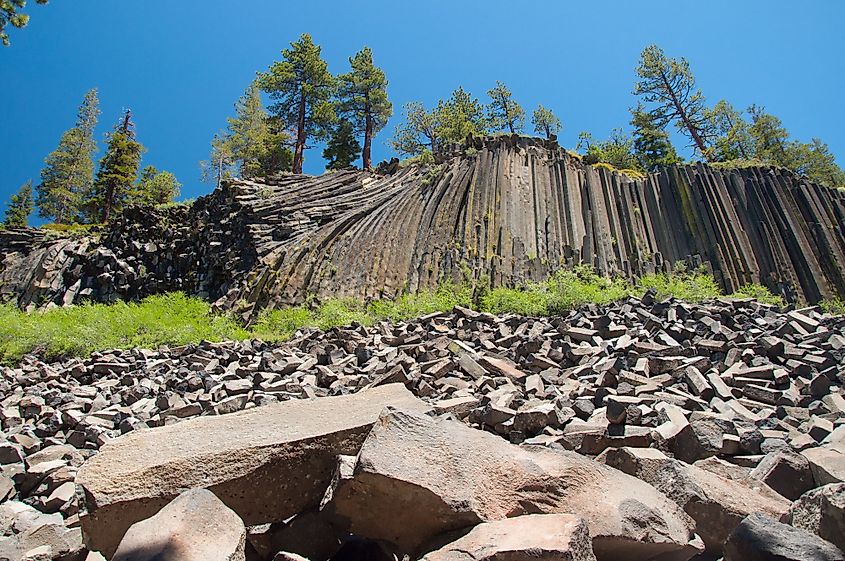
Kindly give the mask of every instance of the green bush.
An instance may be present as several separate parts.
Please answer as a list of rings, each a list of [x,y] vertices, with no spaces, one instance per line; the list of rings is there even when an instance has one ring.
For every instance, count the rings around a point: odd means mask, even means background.
[[[0,306],[0,359],[6,363],[17,362],[24,354],[36,352],[51,360],[67,356],[84,356],[94,351],[112,348],[155,347],[162,345],[179,345],[206,340],[245,339],[250,335],[233,320],[227,317],[210,315],[207,302],[178,293],[148,297],[140,303],[89,304],[29,313],[23,312],[11,305]]]
[[[316,327],[316,320],[312,312],[306,306],[298,306],[283,309],[262,311],[252,330],[255,336],[266,341],[279,341],[291,338],[296,331],[305,327]]]
[[[698,302],[722,296],[721,290],[713,277],[701,271],[681,272],[673,274],[657,273],[647,274],[641,277],[637,283],[638,294],[642,294],[649,289],[655,289],[658,299],[663,299],[671,297],[691,302]]]
[[[386,319],[393,321],[399,321],[438,312],[449,312],[457,305],[468,307],[473,306],[472,295],[472,289],[467,285],[458,285],[451,283],[444,283],[435,290],[404,294],[393,300],[386,299],[373,301],[368,307],[367,311],[374,318],[379,320]]]
[[[762,285],[757,283],[749,283],[741,287],[735,292],[727,297],[730,298],[753,298],[763,303],[774,305],[783,308],[786,304],[783,298],[772,293],[769,289]]]
[[[527,316],[537,317],[549,314],[550,295],[543,284],[533,284],[522,288],[496,288],[489,291],[482,297],[480,304],[483,311],[495,314],[510,313]]]
[[[546,282],[550,294],[549,313],[563,313],[585,303],[605,304],[625,298],[632,293],[630,285],[624,279],[603,277],[597,274],[591,266],[582,265],[576,267],[572,270],[561,270],[557,272]]]
[[[845,315],[845,300],[838,298],[834,298],[830,299],[827,299],[821,302],[820,303],[820,307],[826,312],[835,315]]]

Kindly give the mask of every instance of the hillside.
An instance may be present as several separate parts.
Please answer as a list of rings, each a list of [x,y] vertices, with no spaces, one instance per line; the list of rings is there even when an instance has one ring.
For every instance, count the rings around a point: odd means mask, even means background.
[[[824,298],[845,294],[845,193],[811,184],[789,172],[773,168],[719,169],[699,164],[672,167],[638,181],[603,168],[585,165],[553,143],[516,136],[480,139],[432,167],[410,166],[387,175],[345,171],[318,176],[286,175],[259,183],[234,180],[188,207],[132,208],[94,237],[57,237],[38,230],[0,231],[0,294],[24,307],[70,304],[87,299],[106,302],[180,290],[209,299],[224,309],[251,310],[303,302],[307,296],[391,297],[405,290],[429,288],[445,279],[490,281],[493,286],[516,285],[580,263],[592,264],[600,273],[633,276],[656,270],[669,270],[679,261],[708,267],[727,292],[749,282],[760,282],[789,301],[814,303]]]

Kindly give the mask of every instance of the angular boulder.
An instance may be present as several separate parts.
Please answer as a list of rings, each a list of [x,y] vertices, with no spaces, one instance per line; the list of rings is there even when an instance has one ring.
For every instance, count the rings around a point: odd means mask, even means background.
[[[733,531],[726,543],[724,561],[845,561],[845,555],[834,545],[807,531],[781,523],[760,513],[754,513],[745,518]]]
[[[722,545],[733,530],[751,512],[763,512],[778,518],[788,510],[791,503],[762,484],[755,488],[735,480],[729,480],[706,470],[669,458],[657,449],[618,448],[605,451],[597,460],[622,471],[650,484],[674,501],[696,522],[696,531],[701,537],[708,552],[718,554],[722,551]]]
[[[389,384],[347,396],[290,401],[258,407],[223,416],[205,416],[158,428],[131,432],[104,445],[99,452],[80,468],[76,480],[84,495],[81,520],[84,537],[89,548],[111,556],[126,531],[132,524],[153,515],[187,488],[208,488],[249,525],[281,521],[318,504],[331,479],[337,454],[356,454],[384,406],[391,405],[421,411],[428,407],[399,384]]]
[[[783,496],[791,500],[796,500],[804,493],[814,487],[814,479],[810,464],[806,457],[787,448],[768,453],[750,474],[750,478],[763,482]]]
[[[203,489],[193,489],[183,493],[151,518],[133,524],[126,533],[111,561],[245,561],[246,530],[242,520],[210,491]]]
[[[445,418],[434,419],[411,412],[386,409],[365,441],[351,477],[339,477],[326,506],[341,525],[353,533],[390,542],[402,553],[418,556],[441,533],[472,527],[482,522],[501,520],[527,514],[572,514],[586,519],[597,559],[646,560],[661,555],[674,555],[685,560],[701,550],[694,536],[692,520],[676,505],[651,486],[575,453],[515,446],[494,435]]]
[[[827,485],[808,492],[803,495],[793,503],[788,513],[780,521],[813,533],[830,542],[845,551],[845,483]]]
[[[577,516],[566,514],[534,514],[483,523],[476,526],[466,535],[425,556],[422,561],[596,561],[593,550],[587,523]]]

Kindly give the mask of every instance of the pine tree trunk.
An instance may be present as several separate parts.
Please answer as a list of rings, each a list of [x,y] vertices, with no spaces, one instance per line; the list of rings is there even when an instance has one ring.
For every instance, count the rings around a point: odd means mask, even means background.
[[[292,171],[295,174],[301,174],[303,165],[304,155],[304,151],[306,140],[305,127],[306,101],[304,91],[300,95],[299,110],[297,124],[297,134]]]
[[[665,75],[661,71],[661,78],[672,99],[672,102],[680,116],[686,128],[690,134],[696,146],[704,158],[709,162],[714,161],[699,133],[698,129],[692,125],[686,112],[677,97],[676,93],[671,87]]]
[[[114,195],[115,190],[112,182],[109,182],[105,191],[103,204],[102,223],[107,223],[110,217]]]
[[[373,132],[373,121],[369,106],[369,102],[367,104],[365,122],[365,130],[364,143],[362,155],[363,161],[363,170],[370,170],[372,166],[371,159],[371,148]]]

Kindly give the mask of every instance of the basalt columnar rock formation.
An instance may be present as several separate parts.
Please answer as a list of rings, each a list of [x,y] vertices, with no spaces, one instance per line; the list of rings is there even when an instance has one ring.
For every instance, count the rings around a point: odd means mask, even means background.
[[[707,265],[727,292],[749,282],[760,282],[790,301],[814,303],[829,296],[845,296],[845,192],[820,187],[783,170],[771,168],[718,169],[700,164],[672,167],[640,180],[584,164],[553,143],[522,136],[474,140],[433,167],[393,168],[385,175],[346,171],[317,176],[283,176],[259,182],[233,181],[188,207],[130,209],[94,237],[63,238],[31,230],[0,231],[0,296],[23,307],[136,298],[163,291],[181,290],[210,299],[220,307],[250,312],[258,308],[302,302],[308,296],[391,297],[402,291],[432,287],[445,279],[490,281],[495,287],[540,279],[560,268],[586,262],[602,273],[630,276],[671,268],[677,261]]]

